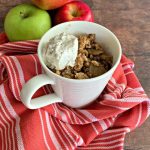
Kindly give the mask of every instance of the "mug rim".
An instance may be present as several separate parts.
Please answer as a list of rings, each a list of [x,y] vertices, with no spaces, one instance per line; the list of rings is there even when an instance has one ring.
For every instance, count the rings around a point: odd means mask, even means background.
[[[122,50],[121,45],[118,39],[114,33],[107,28],[99,24],[93,22],[83,21],[71,21],[69,22],[65,22],[57,25],[49,29],[42,37],[39,42],[38,47],[38,57],[42,66],[45,69],[52,74],[58,78],[62,80],[64,80],[77,83],[78,82],[91,82],[97,80],[98,80],[105,77],[106,76],[114,70],[115,71],[120,62],[122,54]],[[99,76],[87,79],[74,79],[66,78],[62,76],[58,75],[50,70],[46,65],[43,60],[40,51],[41,53],[42,49],[40,49],[41,44],[45,41],[43,40],[46,35],[50,33],[50,31],[53,32],[53,30],[59,26],[62,26],[66,24],[67,27],[67,24],[71,24],[75,23],[82,23],[95,24],[93,25],[99,26],[105,30],[110,33],[116,42],[118,46],[119,50],[119,55],[116,61],[112,67],[108,71],[103,74]]]

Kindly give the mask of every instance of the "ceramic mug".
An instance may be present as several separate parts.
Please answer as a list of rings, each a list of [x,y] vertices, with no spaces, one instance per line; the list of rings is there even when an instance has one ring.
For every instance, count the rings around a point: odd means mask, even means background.
[[[38,46],[38,54],[39,60],[45,72],[44,74],[38,75],[29,80],[23,87],[21,91],[21,100],[24,104],[27,107],[31,109],[35,109],[46,106],[53,103],[60,102],[61,102],[71,107],[76,108],[82,107],[87,105],[94,101],[101,93],[110,79],[115,70],[119,63],[121,58],[122,51],[119,40],[117,38],[111,31],[104,27],[98,24],[90,22],[82,21],[70,21],[72,22],[68,22],[60,24],[52,28],[47,32],[44,35],[41,39]],[[102,75],[99,76],[94,78],[88,79],[79,80],[75,79],[71,79],[65,78],[54,73],[49,69],[48,68],[44,63],[42,55],[42,52],[46,44],[49,40],[49,39],[58,34],[62,33],[63,32],[64,32],[75,35],[87,33],[85,34],[96,34],[96,41],[99,42],[108,53],[113,56],[113,65],[111,69]],[[54,91],[54,93],[53,93],[32,99],[32,97],[34,94],[38,89],[46,84],[50,84],[52,87]]]

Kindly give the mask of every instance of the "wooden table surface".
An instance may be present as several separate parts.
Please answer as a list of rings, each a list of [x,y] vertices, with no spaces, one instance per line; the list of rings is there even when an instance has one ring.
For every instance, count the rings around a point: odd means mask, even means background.
[[[94,13],[95,18],[95,22],[99,23],[99,24],[103,25],[113,31],[119,39],[122,45],[123,51],[127,56],[135,62],[135,68],[134,70],[146,92],[150,96],[150,63],[150,0],[93,0],[84,0],[89,4],[92,9]],[[130,133],[126,136],[125,145],[125,150],[150,150],[150,119],[147,120],[141,127]],[[4,17],[9,9],[14,6],[20,3],[25,2],[30,2],[30,0],[0,0],[0,31],[3,31],[3,23]]]

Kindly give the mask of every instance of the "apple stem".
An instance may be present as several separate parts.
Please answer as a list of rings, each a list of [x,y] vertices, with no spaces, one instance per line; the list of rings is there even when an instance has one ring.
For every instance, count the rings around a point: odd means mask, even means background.
[[[80,15],[81,14],[77,11],[73,11],[72,14],[73,17],[79,17]]]
[[[23,12],[20,12],[20,16],[23,18],[26,18],[28,15]]]

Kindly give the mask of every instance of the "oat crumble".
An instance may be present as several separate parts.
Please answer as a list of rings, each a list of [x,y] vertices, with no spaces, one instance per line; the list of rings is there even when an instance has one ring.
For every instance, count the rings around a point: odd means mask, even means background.
[[[78,54],[76,60],[75,66],[74,67],[68,66],[65,69],[61,70],[51,69],[53,72],[61,76],[72,79],[86,79],[96,77],[101,75],[108,71],[112,66],[112,62],[113,60],[112,56],[111,56],[106,53],[105,52],[100,44],[95,41],[95,34],[84,34],[86,35],[81,35],[78,37],[79,45]]]

